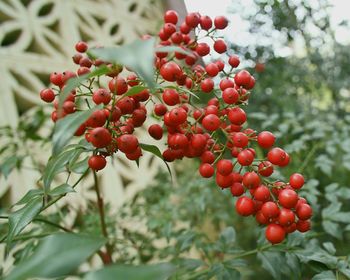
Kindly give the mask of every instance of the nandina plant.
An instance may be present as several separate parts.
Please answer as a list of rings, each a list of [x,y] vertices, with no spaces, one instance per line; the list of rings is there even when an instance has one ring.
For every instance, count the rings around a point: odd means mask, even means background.
[[[57,277],[69,273],[93,253],[97,253],[105,265],[117,262],[113,254],[115,249],[106,225],[105,206],[99,189],[97,174],[106,167],[108,158],[112,158],[118,153],[122,153],[131,161],[139,162],[144,152],[150,152],[164,161],[169,170],[168,162],[178,161],[186,157],[198,163],[199,176],[215,181],[219,188],[226,189],[236,198],[236,212],[243,216],[254,216],[258,224],[265,225],[265,237],[271,244],[282,243],[287,236],[295,231],[304,232],[310,230],[311,207],[305,199],[299,196],[298,191],[304,186],[304,177],[299,173],[290,174],[289,182],[271,178],[275,169],[287,166],[291,159],[289,154],[275,144],[275,136],[269,131],[259,132],[248,126],[248,118],[245,109],[254,94],[255,78],[246,70],[237,70],[241,62],[239,57],[230,53],[227,42],[220,37],[220,31],[228,26],[228,19],[222,16],[213,19],[190,12],[180,25],[176,11],[167,11],[164,16],[164,22],[157,39],[148,35],[124,47],[93,47],[82,41],[75,45],[76,53],[72,58],[77,67],[76,71],[53,72],[50,76],[52,87],[41,90],[40,96],[43,101],[54,104],[51,118],[55,125],[52,139],[53,151],[41,179],[43,188],[30,191],[18,204],[25,205],[9,215],[9,229],[6,237],[8,251],[28,224],[36,221],[41,213],[75,188],[88,173],[93,173],[102,237],[90,237],[70,233],[69,238],[65,235],[53,235],[41,243],[30,260],[21,264],[9,274],[9,280],[30,277]],[[64,245],[67,250],[77,244],[82,252],[72,263],[42,271],[35,269],[45,261],[45,247],[56,242],[55,255]],[[166,149],[162,151],[155,145],[140,142],[137,133],[148,117],[155,123],[147,128],[150,136],[166,145]],[[67,171],[67,182],[55,188],[52,187],[56,174]],[[212,51],[222,55],[222,59],[205,63],[203,57],[211,56]],[[161,269],[154,269],[163,275],[171,275],[173,268],[163,265]],[[71,173],[82,174],[76,182],[70,182]],[[72,232],[73,230],[56,225],[60,230]],[[82,155],[89,156],[79,162]],[[212,39],[212,46],[205,42]],[[54,224],[40,217],[41,221]]]

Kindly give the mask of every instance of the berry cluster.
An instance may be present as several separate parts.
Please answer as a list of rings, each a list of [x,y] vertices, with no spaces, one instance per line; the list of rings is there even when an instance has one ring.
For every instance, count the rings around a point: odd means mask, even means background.
[[[169,162],[186,157],[200,159],[199,173],[206,178],[215,177],[217,185],[223,189],[229,188],[233,196],[238,197],[235,210],[242,216],[254,216],[259,224],[266,225],[266,238],[273,244],[282,242],[287,234],[297,230],[304,232],[310,229],[311,208],[305,199],[299,197],[297,192],[304,184],[304,177],[297,173],[290,176],[289,182],[276,181],[269,179],[275,168],[287,166],[291,158],[282,148],[274,147],[275,137],[271,132],[265,131],[258,133],[253,129],[246,127],[247,115],[243,108],[247,105],[256,79],[246,70],[235,70],[241,64],[238,56],[229,54],[227,43],[217,35],[218,31],[227,28],[228,20],[221,15],[214,19],[195,13],[189,13],[182,24],[178,24],[178,14],[171,10],[165,13],[163,25],[158,35],[160,46],[178,46],[178,51],[156,51],[154,63],[157,83],[163,85],[152,91],[147,88],[133,95],[126,94],[132,87],[147,84],[136,74],[131,72],[121,75],[125,67],[90,57],[86,53],[89,47],[85,42],[78,42],[75,47],[77,52],[72,59],[79,67],[76,72],[51,73],[50,81],[59,88],[41,90],[40,97],[47,102],[54,102],[54,110],[51,117],[54,122],[68,114],[81,110],[81,99],[85,99],[86,103],[103,104],[103,109],[93,112],[88,120],[80,126],[75,135],[79,136],[83,135],[96,149],[89,159],[88,164],[95,171],[103,169],[106,165],[106,157],[111,156],[118,151],[124,153],[129,160],[138,160],[143,154],[137,137],[134,133],[136,128],[141,127],[149,115],[161,120],[162,126],[158,123],[152,124],[148,129],[150,136],[157,140],[162,139],[165,131],[167,148],[162,153],[164,160]],[[94,85],[93,81],[72,91],[64,101],[62,110],[58,110],[57,96],[62,92],[68,79],[88,73],[102,64],[110,68],[108,86]],[[220,54],[227,54],[226,59],[219,59],[204,65],[201,58],[210,54],[212,50]],[[193,95],[209,96],[209,100],[204,106],[194,100]],[[256,148],[266,151],[266,158],[256,159]],[[198,37],[202,34],[213,41],[212,46]],[[151,104],[153,114],[147,114],[146,103]]]

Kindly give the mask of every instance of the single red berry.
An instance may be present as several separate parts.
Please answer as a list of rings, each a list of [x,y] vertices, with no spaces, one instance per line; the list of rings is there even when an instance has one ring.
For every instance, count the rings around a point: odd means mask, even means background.
[[[94,155],[90,157],[88,161],[88,164],[91,169],[96,171],[101,170],[105,167],[107,162],[106,161],[105,157],[104,157],[100,155]]]
[[[200,20],[200,15],[197,13],[190,13],[185,17],[185,21],[187,25],[188,26],[192,28],[198,27],[196,26],[199,24]]]
[[[226,176],[230,174],[232,172],[233,168],[233,164],[231,160],[226,159],[222,159],[218,161],[216,166],[217,170],[221,175]]]
[[[258,145],[263,148],[270,148],[274,145],[275,139],[275,137],[271,132],[267,131],[263,131],[259,133],[257,139]]]
[[[220,89],[223,91],[227,88],[232,88],[236,85],[234,83],[231,79],[227,78],[225,78],[221,80],[219,84]]]
[[[299,189],[303,186],[305,181],[303,176],[302,175],[298,173],[295,173],[291,175],[289,180],[289,184],[295,189]]]
[[[270,243],[274,244],[281,243],[284,239],[286,234],[284,229],[281,225],[275,224],[269,224],[266,229],[265,234],[266,238]]]
[[[177,24],[178,20],[178,15],[176,11],[172,10],[169,10],[165,12],[164,17],[164,22],[167,23]]]
[[[296,209],[296,214],[300,220],[307,220],[311,218],[312,214],[312,209],[310,205],[306,203],[302,203],[304,204],[300,204]]]
[[[121,95],[127,92],[128,88],[128,85],[125,79],[118,77],[114,77],[109,83],[108,85],[111,92],[117,94],[117,95]]]
[[[53,90],[48,88],[46,89],[44,89],[40,91],[40,98],[44,101],[48,103],[49,103],[53,102],[55,98],[55,94]]]
[[[228,118],[231,123],[237,125],[241,125],[246,122],[247,119],[245,111],[239,107],[234,107],[236,108],[231,109],[228,114]]]
[[[217,76],[217,75],[219,72],[219,66],[218,68],[217,64],[213,63],[208,63],[210,64],[206,65],[205,69],[209,76],[213,77]]]
[[[165,114],[167,111],[167,107],[163,104],[156,104],[154,108],[154,111],[155,115],[160,116],[166,115]]]
[[[235,132],[232,138],[233,145],[236,147],[243,148],[247,146],[249,141],[248,137],[245,133],[241,132]]]
[[[152,125],[148,128],[148,132],[150,135],[152,137],[157,140],[160,140],[161,139],[163,135],[163,131],[162,127],[158,124],[154,124]]]
[[[245,187],[252,189],[258,187],[260,183],[260,178],[257,173],[256,173],[253,171],[249,172],[247,172],[243,175],[243,179],[242,182]]]
[[[212,28],[213,23],[211,18],[208,16],[201,16],[200,20],[200,24],[201,28],[205,30],[210,30],[208,29]]]
[[[227,88],[223,91],[222,95],[223,101],[227,104],[234,104],[238,101],[239,97],[239,95],[236,89],[232,88]]]
[[[240,62],[240,60],[238,56],[234,55],[232,55],[231,57],[230,55],[228,62],[232,68],[235,68],[239,66]]]
[[[224,41],[220,39],[218,40],[216,40],[213,46],[214,50],[218,53],[221,54],[225,52],[226,52],[227,48],[227,46],[225,42],[226,41]]]
[[[254,191],[254,198],[259,201],[265,202],[269,200],[270,198],[270,193],[269,188],[264,185],[259,185]]]
[[[214,20],[214,24],[216,29],[225,29],[227,27],[228,23],[228,21],[226,17],[222,16],[216,16]]]
[[[271,162],[268,161],[265,161],[261,162],[258,166],[258,171],[261,176],[268,177],[272,174],[274,170],[273,169],[273,164],[272,166]]]
[[[197,51],[198,55],[203,57],[204,56],[208,55],[210,52],[210,48],[208,44],[206,43],[199,43],[196,48],[196,53]]]
[[[98,89],[93,92],[92,99],[94,102],[94,103],[98,105],[99,104],[104,103],[102,104],[107,105],[111,100],[111,95],[106,89],[102,88],[101,88],[99,89]]]
[[[279,165],[285,160],[286,154],[284,150],[280,148],[277,147],[272,149],[268,152],[267,157],[268,159],[272,164]]]
[[[204,79],[201,83],[201,88],[203,92],[207,93],[211,92],[214,88],[214,81],[212,79],[208,78]]]
[[[237,156],[237,160],[241,166],[247,166],[251,165],[254,160],[254,154],[252,152],[247,149],[240,151]]]
[[[299,232],[306,232],[310,230],[311,229],[311,225],[310,221],[306,220],[298,220],[297,224],[296,222],[296,227]]]
[[[211,132],[217,130],[220,126],[220,120],[218,116],[213,114],[208,114],[210,115],[207,115],[203,118],[202,123],[203,127],[207,130]]]
[[[244,216],[248,216],[253,214],[255,210],[254,207],[254,203],[252,199],[246,196],[243,196],[238,199],[236,203],[236,210],[239,215]]]
[[[271,201],[270,201],[263,203],[261,210],[265,217],[268,218],[274,218],[278,216],[280,211],[276,203]]]
[[[180,29],[181,33],[186,34],[187,34],[191,31],[191,27],[190,27],[185,23],[187,22],[183,22],[180,26]]]
[[[290,189],[284,189],[279,192],[278,198],[280,205],[286,208],[291,209],[289,208],[294,208],[298,200],[298,195],[294,190]]]
[[[182,71],[179,65],[176,63],[172,61],[171,61],[162,65],[160,69],[160,74],[164,79],[164,80],[172,82],[176,81],[178,77],[180,77],[182,73]]]
[[[111,132],[110,134],[109,130],[103,127],[97,127],[90,131],[90,141],[94,147],[95,146],[97,148],[103,148],[107,146],[111,143],[112,139]]]
[[[127,153],[131,153],[135,151],[137,148],[139,144],[138,140],[135,135],[125,134],[117,138],[117,141],[118,149],[123,152],[127,154]]]
[[[249,85],[251,77],[251,76],[249,72],[245,70],[242,70],[237,73],[236,73],[234,77],[234,82],[235,80],[236,85],[245,87],[245,86]]]
[[[213,166],[211,164],[207,163],[202,163],[199,168],[199,171],[202,177],[207,178],[209,178],[213,176],[214,172],[215,171]]]
[[[86,42],[82,41],[78,42],[75,46],[76,51],[81,52],[79,53],[83,53],[86,52],[88,48],[88,44]]]
[[[231,186],[230,189],[231,193],[233,196],[237,196],[237,197],[242,195],[244,192],[245,191],[243,186],[242,184],[238,182],[234,182]]]
[[[54,72],[50,74],[50,82],[57,86],[61,87],[64,83],[62,79],[62,74],[60,73]]]
[[[295,215],[293,211],[289,209],[283,208],[279,210],[281,211],[280,212],[278,217],[278,221],[280,225],[284,226],[288,226],[294,223],[295,221]]]

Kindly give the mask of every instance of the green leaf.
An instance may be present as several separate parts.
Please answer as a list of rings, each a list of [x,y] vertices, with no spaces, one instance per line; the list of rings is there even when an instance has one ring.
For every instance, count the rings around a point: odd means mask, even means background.
[[[157,52],[163,53],[162,52],[166,53],[173,52],[177,52],[186,55],[192,55],[192,53],[190,51],[177,46],[160,46],[155,49],[156,53]]]
[[[329,234],[338,239],[342,239],[342,231],[339,225],[336,223],[327,220],[323,220],[325,221],[322,221],[322,225],[325,231]]]
[[[85,122],[91,115],[95,111],[102,108],[102,106],[97,106],[93,108],[85,111],[80,111],[69,115],[57,121],[55,126],[53,135],[52,139],[53,145],[53,153],[54,155],[59,153],[70,140],[74,135],[74,134],[81,124]]]
[[[8,280],[19,280],[31,278],[55,278],[65,276],[74,270],[105,243],[106,239],[98,237],[67,233],[58,233],[45,238],[40,242],[37,248],[31,257],[18,264],[5,279]]]
[[[88,161],[89,157],[87,157],[82,160],[73,164],[74,165],[69,166],[69,170],[72,172],[79,174],[81,174],[85,173],[88,168]]]
[[[64,88],[63,92],[60,93],[59,98],[59,108],[61,108],[64,102],[71,91],[77,87],[83,82],[88,79],[92,78],[96,76],[100,76],[110,72],[109,68],[105,66],[100,66],[95,70],[87,74],[74,78],[69,79],[66,86]]]
[[[87,274],[84,278],[84,280],[116,280],[120,279],[122,280],[126,279],[139,280],[165,280],[169,278],[175,271],[175,267],[173,265],[166,263],[161,263],[163,264],[151,265],[134,266],[128,265],[112,265],[97,271],[91,272]]]
[[[48,194],[52,196],[61,196],[67,193],[71,192],[75,192],[75,191],[72,186],[66,183],[63,184],[51,190]]]
[[[123,96],[132,96],[137,94],[146,89],[148,89],[148,87],[142,86],[134,86],[130,88]]]
[[[144,150],[149,152],[153,154],[162,160],[165,164],[172,179],[172,173],[170,168],[167,162],[165,161],[164,160],[162,154],[157,146],[148,144],[140,143],[140,147]]]
[[[325,242],[322,244],[325,249],[332,255],[334,255],[336,253],[336,249],[333,244],[334,243],[329,242]]]
[[[262,267],[268,271],[273,277],[275,279],[281,279],[281,272],[280,268],[282,264],[281,261],[281,260],[278,254],[267,252],[263,252],[265,253],[258,253],[257,255],[258,259],[260,259],[262,263]]]
[[[324,271],[314,276],[311,280],[331,280],[336,279],[336,278],[333,272],[331,271]]]
[[[7,158],[1,163],[0,168],[1,173],[3,174],[6,179],[8,176],[15,167],[17,167],[21,159],[16,156],[11,156]]]
[[[43,177],[42,177],[44,185],[44,192],[46,193],[49,191],[51,183],[56,175],[64,170],[64,166],[69,162],[71,158],[75,155],[76,150],[75,148],[64,151],[61,153],[50,158],[50,159],[43,173]]]
[[[32,189],[28,191],[15,205],[21,205],[25,204],[31,200],[35,197],[43,195],[43,190],[39,189]]]
[[[96,57],[108,62],[113,63],[121,64],[129,68],[133,71],[137,73],[147,84],[151,88],[155,88],[154,75],[154,70],[155,38],[144,40],[139,39],[129,44],[123,46],[117,47],[111,47],[97,48],[89,50],[89,55]]]
[[[224,229],[220,235],[220,240],[224,241],[222,242],[228,245],[232,245],[232,243],[234,243],[236,239],[236,233],[233,227],[228,227]]]
[[[38,197],[31,200],[20,209],[14,212],[9,215],[9,229],[7,237],[7,246],[9,246],[15,236],[19,234],[35,217],[39,214],[42,207],[43,201],[41,197]]]

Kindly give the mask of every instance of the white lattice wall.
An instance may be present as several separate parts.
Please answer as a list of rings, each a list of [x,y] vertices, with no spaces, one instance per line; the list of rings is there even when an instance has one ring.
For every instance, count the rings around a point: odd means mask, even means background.
[[[45,87],[50,72],[75,68],[70,57],[74,54],[74,44],[81,39],[88,41],[92,45],[99,44],[108,46],[132,41],[140,35],[154,31],[160,23],[161,15],[163,9],[161,1],[143,0],[0,0],[0,125],[8,125],[15,126],[18,120],[19,111],[27,110],[38,104],[43,105],[38,96],[38,92]],[[102,185],[106,200],[116,207],[138,190],[149,184],[163,163],[145,152],[138,169],[135,163],[126,161],[124,155],[101,173]],[[24,170],[20,172],[13,172],[7,181],[1,176],[0,183],[0,197],[5,194],[10,203],[17,201],[27,190],[35,186],[40,174],[30,170]],[[93,194],[88,187],[91,183],[89,178],[78,190],[78,194],[69,194],[69,205],[76,209],[80,207],[87,207],[86,202],[83,198],[92,198]],[[44,161],[49,157],[50,146],[45,147],[48,153],[44,153],[34,146],[29,149],[37,149],[36,156]],[[140,139],[147,137],[144,132]],[[74,220],[70,216],[68,223]],[[25,165],[31,165],[29,160]],[[67,199],[61,203],[67,204]]]

